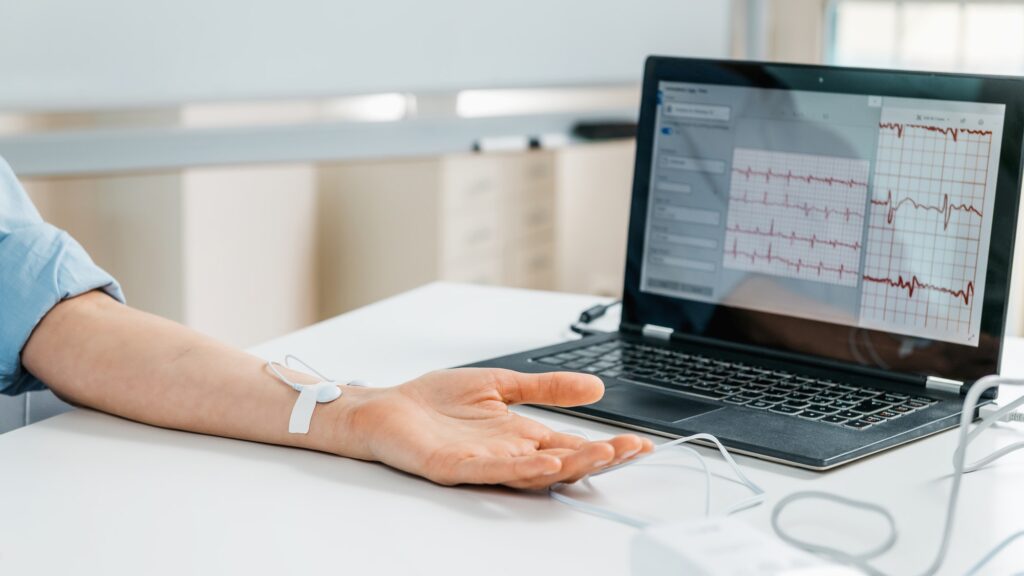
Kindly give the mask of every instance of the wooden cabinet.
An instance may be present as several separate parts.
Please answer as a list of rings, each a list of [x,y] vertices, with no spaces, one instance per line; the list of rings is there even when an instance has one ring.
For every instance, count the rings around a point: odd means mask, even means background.
[[[319,169],[320,314],[327,317],[434,280],[443,280],[544,289],[555,289],[555,153],[546,150],[517,153],[489,153],[456,155],[424,160],[387,161],[325,165]]]

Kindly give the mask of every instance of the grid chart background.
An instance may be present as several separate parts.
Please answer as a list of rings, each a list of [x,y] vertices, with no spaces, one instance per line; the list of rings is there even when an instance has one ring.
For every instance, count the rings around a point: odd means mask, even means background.
[[[877,164],[870,208],[860,322],[881,326],[926,328],[947,333],[969,343],[976,337],[970,333],[973,316],[981,313],[979,304],[975,302],[974,291],[980,255],[981,238],[992,136],[989,131],[882,122],[879,135]]]
[[[870,163],[866,160],[738,148],[734,150],[723,265],[727,268],[847,286],[858,285],[862,238]]]

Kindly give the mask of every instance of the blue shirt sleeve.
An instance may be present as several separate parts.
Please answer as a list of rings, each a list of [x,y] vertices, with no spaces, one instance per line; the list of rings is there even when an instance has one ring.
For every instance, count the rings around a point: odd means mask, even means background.
[[[65,232],[44,222],[6,162],[0,157],[0,393],[13,395],[45,387],[41,382],[25,370],[21,363],[21,352],[36,326],[51,309],[61,301],[99,288],[120,301],[124,301],[120,286],[111,276],[96,265],[81,246]]]

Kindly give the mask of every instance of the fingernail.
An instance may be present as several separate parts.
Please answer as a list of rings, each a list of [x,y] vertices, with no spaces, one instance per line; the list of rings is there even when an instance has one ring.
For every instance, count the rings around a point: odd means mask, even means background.
[[[594,462],[593,466],[596,467],[602,467],[608,464],[610,460],[599,460],[601,461]]]
[[[639,449],[633,449],[623,454],[622,459],[627,459],[632,457],[636,455],[639,451]]]

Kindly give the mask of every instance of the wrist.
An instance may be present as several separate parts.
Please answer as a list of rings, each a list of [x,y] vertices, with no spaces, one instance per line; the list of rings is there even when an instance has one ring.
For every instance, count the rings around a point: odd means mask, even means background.
[[[313,421],[316,425],[316,430],[311,426],[310,432],[315,445],[311,448],[341,456],[366,460],[374,460],[369,437],[370,427],[361,414],[366,404],[386,393],[386,389],[377,389],[353,386],[341,385],[342,395],[335,401],[318,405],[314,414]]]

